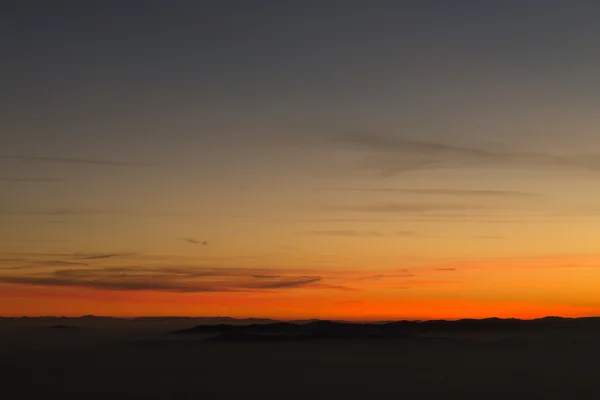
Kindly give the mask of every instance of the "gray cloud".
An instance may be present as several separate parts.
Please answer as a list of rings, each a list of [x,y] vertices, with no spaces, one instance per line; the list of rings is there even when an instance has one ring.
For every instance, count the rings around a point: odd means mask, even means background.
[[[484,210],[489,208],[481,205],[471,204],[434,203],[412,202],[401,202],[391,203],[381,203],[359,206],[350,206],[328,207],[327,206],[326,211],[333,211],[337,212],[342,211],[368,213],[426,213],[444,211],[463,211]]]
[[[320,283],[317,283],[313,286],[317,288],[330,289],[343,291],[350,292],[361,292],[362,290],[357,288],[349,287],[341,285],[324,284]]]
[[[360,281],[376,280],[389,279],[406,278],[410,277],[414,277],[415,275],[411,273],[406,270],[399,270],[394,273],[378,274],[362,276],[354,278],[351,280]]]
[[[539,194],[529,192],[497,190],[483,190],[461,189],[419,189],[373,188],[327,188],[319,190],[330,191],[347,191],[364,192],[387,193],[394,193],[409,194],[431,196],[471,197],[483,197],[487,198],[502,197],[537,197]]]
[[[42,261],[38,263],[44,265],[49,266],[84,266],[88,265],[87,263],[77,262],[73,262],[58,260],[52,260],[48,261]]]
[[[399,222],[402,220],[395,220],[380,218],[321,218],[319,219],[310,219],[300,220],[297,222],[310,223],[359,223],[385,222]],[[327,209],[331,209],[334,207],[330,207]]]
[[[491,151],[440,143],[402,138],[389,138],[368,133],[354,132],[338,137],[336,141],[340,143],[346,143],[349,147],[356,148],[361,148],[378,151],[395,152],[401,151],[403,152],[423,154],[454,154],[484,157],[491,157],[496,156],[496,152]]]
[[[525,224],[529,223],[548,224],[561,223],[565,221],[571,222],[575,221],[583,223],[598,222],[598,214],[592,214],[576,218],[569,215],[531,215],[523,214],[516,218],[514,213],[507,213],[503,214],[495,213],[489,213],[460,213],[448,212],[444,213],[422,212],[409,216],[395,219],[391,218],[379,219],[347,218],[325,218],[312,220],[309,222],[346,223],[369,223],[376,222],[380,223],[433,222],[437,222],[441,221],[448,222],[469,223],[475,221],[492,224]],[[341,210],[331,207],[329,211]]]
[[[87,263],[77,262],[72,262],[59,260],[39,261],[30,261],[21,259],[19,265],[13,265],[6,267],[0,265],[0,270],[26,270],[37,269],[41,267],[76,267],[87,266]],[[11,263],[13,264],[18,260],[14,259]]]
[[[82,215],[104,215],[109,214],[109,212],[101,210],[96,210],[78,211],[72,208],[67,207],[67,208],[58,209],[54,211],[48,212],[47,215],[59,216]]]
[[[7,159],[12,159],[26,162],[49,163],[59,164],[92,165],[102,166],[123,167],[129,167],[146,166],[147,164],[123,161],[117,161],[103,160],[80,158],[57,157],[37,156],[9,156],[5,155],[0,157]]]
[[[14,258],[8,257],[4,258],[0,258],[0,262],[7,262],[7,263],[11,262],[15,262],[26,261],[26,259],[24,258],[20,258],[12,257]]]
[[[23,183],[54,183],[61,182],[65,181],[63,179],[55,178],[32,178],[10,177],[0,177],[0,182]]]
[[[192,238],[184,238],[183,240],[189,243],[197,245],[199,244],[206,245],[209,243],[207,241],[203,241]]]
[[[324,278],[320,277],[315,277],[307,276],[305,277],[281,277],[277,278],[269,277],[267,282],[252,285],[248,285],[248,288],[265,289],[293,288],[303,287],[320,281]]]
[[[323,280],[322,276],[314,276],[287,274],[270,275],[262,274],[263,270],[236,268],[169,267],[165,268],[153,268],[137,266],[125,266],[123,267],[60,269],[52,271],[36,271],[18,275],[10,274],[0,274],[0,282],[48,286],[62,286],[85,287],[112,290],[152,290],[170,292],[221,292],[300,288],[309,287]],[[335,287],[323,287],[333,289]]]
[[[112,216],[149,218],[154,217],[184,217],[204,215],[200,213],[186,212],[158,212],[126,211],[82,209],[78,209],[70,207],[61,208],[52,210],[4,210],[0,211],[0,214],[4,215],[30,217],[42,216],[59,217],[75,217],[98,216]],[[65,223],[65,221],[57,221],[61,223]]]
[[[133,255],[130,253],[74,253],[71,255],[73,259],[84,260],[89,260],[102,259],[120,257]]]
[[[27,261],[34,261],[46,263],[59,262],[68,262],[66,261],[54,261],[60,259],[100,259],[114,257],[122,257],[135,255],[135,253],[121,253],[117,252],[107,253],[83,252],[48,253],[38,252],[2,252],[0,255],[9,256],[15,256],[12,260]],[[39,258],[48,258],[44,260],[36,260]],[[2,260],[10,260],[6,258]]]
[[[437,271],[456,271],[456,268],[436,268]]]
[[[370,231],[343,230],[312,230],[304,233],[304,234],[318,236],[351,237],[363,238],[368,237],[381,237],[386,236],[378,232]]]
[[[600,155],[584,154],[573,156],[565,156],[536,152],[505,151],[481,149],[443,143],[416,140],[401,138],[391,138],[365,133],[352,133],[335,137],[328,145],[336,147],[374,153],[378,156],[370,160],[370,167],[387,176],[399,173],[418,170],[494,166],[518,166],[522,167],[535,166],[540,166],[566,168],[574,168],[586,170],[600,170]]]
[[[416,236],[416,232],[407,230],[403,231],[400,231],[388,234],[380,232],[374,231],[345,230],[344,230],[313,230],[302,233],[304,234],[319,236],[326,236],[356,238],[364,238],[387,237],[399,236],[403,237]]]
[[[0,213],[5,215],[20,216],[51,216],[55,217],[78,216],[110,215],[111,213],[107,211],[99,210],[77,210],[67,207],[58,209],[46,211],[24,210],[5,210],[0,212]]]

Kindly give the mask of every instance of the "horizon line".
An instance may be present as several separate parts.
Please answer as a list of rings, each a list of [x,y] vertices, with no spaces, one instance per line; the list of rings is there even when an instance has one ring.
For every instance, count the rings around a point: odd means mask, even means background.
[[[529,318],[507,317],[487,317],[471,318],[467,317],[457,318],[435,318],[417,319],[413,318],[403,319],[399,318],[367,319],[352,319],[306,318],[285,318],[285,319],[269,317],[241,317],[219,316],[191,316],[179,315],[175,316],[163,315],[146,316],[142,315],[138,316],[118,316],[102,315],[87,314],[76,316],[44,315],[33,316],[29,315],[15,316],[6,316],[0,315],[0,319],[41,319],[45,318],[68,319],[99,318],[123,320],[148,319],[227,319],[243,321],[244,320],[269,320],[283,322],[306,321],[320,321],[364,323],[373,322],[419,322],[442,321],[452,321],[471,320],[480,321],[492,319],[503,320],[509,320],[532,321],[544,319],[579,319],[600,318],[600,315],[571,317],[554,315],[548,315],[541,317]]]

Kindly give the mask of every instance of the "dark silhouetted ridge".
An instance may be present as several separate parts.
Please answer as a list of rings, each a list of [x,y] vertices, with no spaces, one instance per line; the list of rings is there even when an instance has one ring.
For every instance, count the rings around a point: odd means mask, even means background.
[[[597,330],[600,334],[600,317],[577,318],[546,317],[532,320],[490,318],[484,319],[439,320],[421,321],[396,321],[384,323],[358,323],[325,321],[314,321],[302,324],[298,323],[282,322],[260,324],[238,325],[223,324],[213,325],[200,325],[192,328],[174,331],[173,334],[182,335],[209,335],[220,340],[283,340],[282,336],[291,339],[315,339],[400,338],[405,338],[423,334],[438,335],[457,333],[476,333],[495,332],[516,333],[539,332],[559,330]]]
[[[54,325],[49,327],[50,329],[59,330],[75,330],[80,329],[76,326],[66,325]]]

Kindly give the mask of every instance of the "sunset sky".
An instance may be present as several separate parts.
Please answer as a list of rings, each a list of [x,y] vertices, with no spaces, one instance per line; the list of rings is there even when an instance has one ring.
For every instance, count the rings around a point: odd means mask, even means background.
[[[480,317],[600,316],[600,2],[555,0],[240,1],[71,1],[16,1],[0,6],[1,72],[0,155],[0,315],[174,315],[372,320]]]

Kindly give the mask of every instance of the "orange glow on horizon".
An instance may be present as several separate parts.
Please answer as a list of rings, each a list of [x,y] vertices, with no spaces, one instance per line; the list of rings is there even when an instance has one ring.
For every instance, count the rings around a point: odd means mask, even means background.
[[[377,320],[486,318],[490,317],[532,319],[551,315],[555,316],[572,317],[600,315],[600,308],[583,304],[559,304],[519,301],[452,299],[427,299],[407,293],[400,298],[361,295],[342,300],[334,294],[314,291],[275,293],[194,293],[186,294],[144,291],[110,291],[81,288],[46,288],[18,285],[1,285],[0,309],[9,311],[2,316],[75,316],[90,315],[124,317],[147,316],[226,316],[240,318],[258,317],[287,320],[316,318],[361,321]]]

